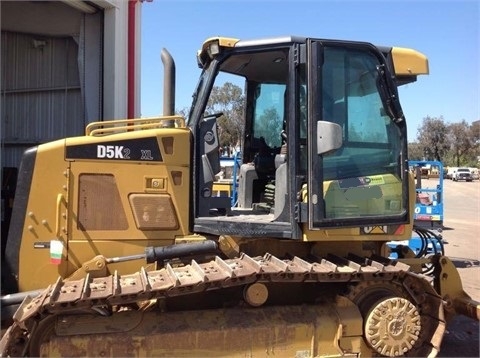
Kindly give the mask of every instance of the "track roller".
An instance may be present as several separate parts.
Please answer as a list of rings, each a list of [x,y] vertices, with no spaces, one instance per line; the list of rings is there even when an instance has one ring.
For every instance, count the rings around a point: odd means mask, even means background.
[[[246,287],[244,291],[244,298],[246,302],[250,305],[254,307],[258,307],[262,305],[267,301],[268,297],[268,289],[264,284],[260,283],[255,283]]]

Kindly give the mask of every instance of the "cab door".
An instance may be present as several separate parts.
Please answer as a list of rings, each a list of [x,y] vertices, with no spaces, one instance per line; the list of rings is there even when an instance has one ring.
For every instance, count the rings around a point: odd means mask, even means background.
[[[396,88],[390,79],[383,55],[372,44],[333,41],[309,40],[307,45],[308,69],[308,126],[309,130],[308,143],[308,220],[310,229],[330,227],[369,227],[379,225],[407,223],[409,218],[406,137],[406,126],[399,105],[392,106]]]

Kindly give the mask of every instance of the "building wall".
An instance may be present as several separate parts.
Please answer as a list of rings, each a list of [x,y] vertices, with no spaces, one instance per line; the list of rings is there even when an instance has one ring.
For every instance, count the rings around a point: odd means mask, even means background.
[[[94,121],[127,118],[128,98],[135,97],[130,110],[134,117],[140,117],[139,64],[141,0],[92,0],[85,2],[78,0],[57,1],[0,1],[1,48],[0,53],[1,86],[0,97],[0,155],[2,199],[1,203],[2,239],[3,246],[14,196],[17,172],[24,151],[33,146],[60,138],[83,135],[87,124]],[[129,9],[133,3],[136,25],[134,57],[137,61],[133,83],[128,84],[128,30]]]
[[[127,75],[128,59],[128,0],[94,0],[88,3],[79,2],[80,8],[67,1],[37,1],[0,2],[2,39],[1,44],[1,140],[1,167],[18,167],[23,151],[33,145],[68,136],[82,135],[86,124],[94,121],[127,118],[129,87]],[[133,113],[137,118],[140,114],[139,69],[137,64],[135,82],[131,86],[135,99]],[[136,39],[140,37],[139,29],[141,2],[135,2],[137,29]],[[135,57],[139,60],[139,40]]]
[[[1,101],[2,135],[3,147],[2,153],[4,166],[15,166],[20,160],[24,150],[39,143],[56,139],[69,135],[79,134],[83,132],[85,121],[84,109],[77,62],[78,52],[78,45],[72,37],[59,36],[53,37],[3,31],[2,36],[2,94]]]

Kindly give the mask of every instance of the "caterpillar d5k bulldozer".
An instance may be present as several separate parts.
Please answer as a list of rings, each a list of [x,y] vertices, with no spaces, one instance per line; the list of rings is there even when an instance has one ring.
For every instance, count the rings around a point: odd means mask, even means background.
[[[398,258],[393,260],[387,242],[406,240],[412,236],[415,187],[408,167],[406,124],[396,88],[428,73],[428,59],[412,49],[374,46],[368,43],[296,37],[287,37],[245,41],[222,37],[207,39],[196,56],[201,70],[188,119],[174,115],[174,62],[166,50],[161,53],[165,67],[164,110],[163,117],[96,122],[87,126],[85,135],[44,144],[26,151],[20,170],[6,252],[2,302],[3,318],[11,308],[12,321],[1,341],[1,356],[243,356],[436,356],[449,319],[459,313],[478,319],[478,305],[463,291],[458,272],[442,251],[419,258],[406,247],[396,248]],[[205,112],[213,89],[226,73],[245,82],[242,157],[238,179],[238,203],[232,207],[230,197],[217,196],[212,189],[219,171],[219,113]]]

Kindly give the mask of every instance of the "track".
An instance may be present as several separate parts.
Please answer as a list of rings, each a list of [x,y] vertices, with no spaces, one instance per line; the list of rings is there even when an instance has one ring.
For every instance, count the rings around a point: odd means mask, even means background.
[[[320,283],[343,288],[344,295],[358,306],[364,317],[365,330],[374,332],[378,323],[378,315],[388,306],[392,313],[388,319],[396,322],[396,326],[389,325],[387,335],[391,338],[383,338],[380,345],[377,338],[366,335],[366,339],[374,355],[394,355],[435,356],[439,349],[445,327],[442,302],[425,276],[410,272],[407,265],[380,257],[364,258],[351,255],[345,258],[331,255],[325,258],[311,258],[307,261],[298,257],[283,260],[270,254],[259,257],[251,257],[242,253],[238,258],[225,260],[217,256],[205,263],[199,263],[193,260],[190,264],[176,267],[168,264],[162,269],[148,272],[143,269],[139,272],[127,275],[114,274],[106,277],[96,278],[88,277],[74,281],[67,281],[60,279],[35,298],[27,298],[14,316],[14,322],[0,342],[1,356],[20,356],[31,355],[30,342],[38,340],[36,327],[52,316],[73,314],[86,311],[100,314],[104,316],[115,315],[116,309],[142,301],[168,299],[237,287],[245,287],[244,299],[250,306],[263,306],[267,300],[269,285],[287,285],[293,283]],[[399,347],[393,346],[394,336],[408,329]]]

